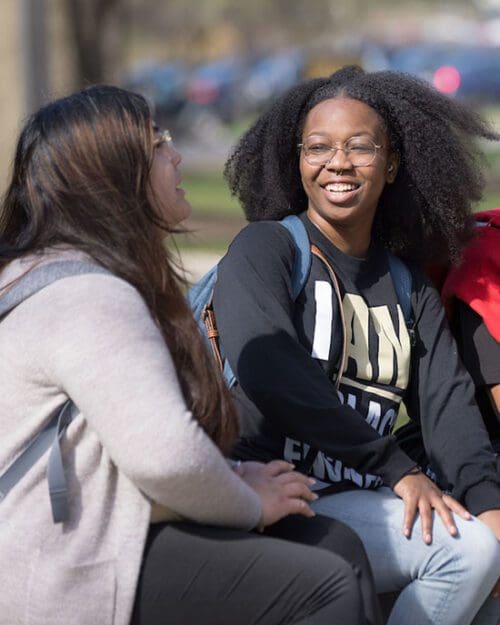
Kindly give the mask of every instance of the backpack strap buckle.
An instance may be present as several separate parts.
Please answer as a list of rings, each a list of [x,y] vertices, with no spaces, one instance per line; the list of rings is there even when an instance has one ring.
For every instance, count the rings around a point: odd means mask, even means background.
[[[215,314],[212,305],[212,295],[207,304],[203,307],[201,316],[206,329],[206,334],[212,350],[214,357],[221,372],[224,372],[224,365],[219,345],[219,332],[216,323]]]
[[[407,330],[409,337],[410,341],[410,345],[412,348],[416,346],[417,340],[417,335],[416,330],[415,323],[413,323],[407,325]]]

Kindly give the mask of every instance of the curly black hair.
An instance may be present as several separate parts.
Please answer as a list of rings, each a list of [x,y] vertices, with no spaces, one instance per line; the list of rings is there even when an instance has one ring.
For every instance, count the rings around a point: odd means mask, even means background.
[[[477,114],[462,104],[443,95],[418,78],[403,73],[387,71],[367,73],[357,66],[346,66],[328,77],[311,79],[296,85],[270,107],[242,137],[225,165],[224,174],[233,195],[237,196],[249,221],[280,219],[289,214],[297,214],[307,209],[307,198],[302,185],[299,169],[299,145],[307,113],[322,100],[338,97],[346,97],[362,101],[374,109],[382,119],[391,142],[391,149],[399,153],[400,163],[395,183],[385,187],[380,199],[373,227],[375,235],[391,250],[402,257],[419,263],[457,261],[463,247],[472,235],[471,205],[481,198],[484,181],[482,173],[483,157],[475,139],[482,138],[497,140],[500,136]]]

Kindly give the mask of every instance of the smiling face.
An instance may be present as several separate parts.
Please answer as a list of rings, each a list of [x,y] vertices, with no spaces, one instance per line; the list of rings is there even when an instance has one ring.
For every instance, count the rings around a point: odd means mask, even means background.
[[[303,187],[308,198],[308,216],[317,225],[336,243],[347,237],[355,250],[368,247],[372,225],[380,196],[386,183],[393,183],[397,173],[398,157],[388,149],[389,137],[377,112],[365,103],[349,98],[333,98],[322,101],[309,112],[306,118],[301,142],[310,146],[321,145],[342,147],[373,143],[380,147],[369,165],[353,166],[349,155],[339,149],[325,165],[312,165],[308,163],[302,149],[300,157],[300,170]]]
[[[185,198],[185,192],[179,185],[182,179],[178,167],[181,161],[181,155],[174,148],[167,130],[163,134],[155,128],[155,137],[153,158],[149,176],[149,184],[151,192],[151,201],[158,214],[170,227],[174,227],[191,215],[191,206]]]

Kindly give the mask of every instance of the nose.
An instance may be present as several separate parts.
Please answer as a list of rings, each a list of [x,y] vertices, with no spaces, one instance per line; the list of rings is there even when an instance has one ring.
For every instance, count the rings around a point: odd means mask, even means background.
[[[175,148],[171,147],[171,160],[174,165],[177,166],[181,163],[182,159],[182,155]]]
[[[352,164],[344,148],[340,147],[335,147],[330,160],[325,163],[325,167],[329,169],[338,170],[344,170],[352,168]]]

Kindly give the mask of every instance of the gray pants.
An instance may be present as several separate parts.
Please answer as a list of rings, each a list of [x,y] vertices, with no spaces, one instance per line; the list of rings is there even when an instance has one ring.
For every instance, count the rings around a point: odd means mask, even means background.
[[[378,625],[380,621],[369,566],[361,543],[354,533],[341,523],[319,517],[312,519],[291,517],[269,529],[273,536],[185,523],[160,524],[152,527],[148,536],[138,588],[132,625],[225,625]],[[301,544],[275,537],[280,534],[308,544]],[[337,555],[334,551],[341,551],[351,563]]]

